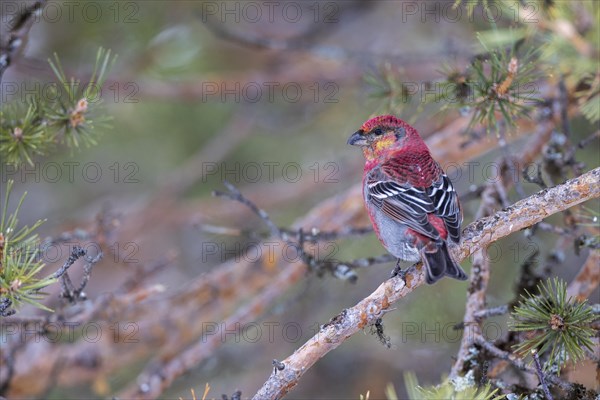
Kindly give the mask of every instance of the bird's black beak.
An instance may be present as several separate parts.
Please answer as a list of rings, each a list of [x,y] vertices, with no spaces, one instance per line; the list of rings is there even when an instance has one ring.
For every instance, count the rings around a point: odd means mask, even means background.
[[[367,146],[368,144],[367,140],[362,131],[359,130],[351,135],[346,143],[350,145],[361,146]]]

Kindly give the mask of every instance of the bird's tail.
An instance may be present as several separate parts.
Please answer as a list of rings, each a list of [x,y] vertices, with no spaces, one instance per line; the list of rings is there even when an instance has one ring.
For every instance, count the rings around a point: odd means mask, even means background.
[[[448,276],[460,280],[465,280],[468,278],[466,274],[462,269],[452,258],[445,242],[435,243],[422,249],[422,259],[426,269],[426,281],[429,285],[434,283],[444,276]]]

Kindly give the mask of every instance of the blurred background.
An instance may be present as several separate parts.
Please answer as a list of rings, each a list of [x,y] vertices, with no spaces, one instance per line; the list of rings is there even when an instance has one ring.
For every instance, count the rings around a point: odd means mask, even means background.
[[[227,179],[282,227],[311,229],[316,222],[335,221],[335,213],[362,207],[359,198],[302,221],[303,217],[325,200],[347,192],[362,180],[363,155],[345,141],[369,117],[391,111],[413,124],[430,141],[467,115],[459,107],[442,110],[441,101],[422,102],[431,82],[446,80],[448,68],[464,68],[482,49],[475,33],[491,29],[479,5],[471,16],[464,5],[452,9],[453,1],[338,1],[296,2],[179,1],[48,1],[29,33],[24,50],[2,77],[2,103],[28,92],[42,93],[55,78],[46,60],[58,54],[66,75],[89,80],[99,46],[119,55],[101,91],[102,102],[91,105],[96,113],[112,119],[93,130],[98,145],[71,150],[62,145],[17,171],[4,167],[3,193],[8,177],[16,180],[11,206],[27,191],[20,217],[23,225],[46,219],[39,231],[42,238],[56,238],[65,232],[99,232],[102,225],[102,239],[87,240],[101,245],[105,258],[95,266],[86,291],[89,305],[156,265],[139,287],[155,287],[145,299],[111,305],[110,301],[92,312],[103,335],[98,342],[62,339],[18,360],[18,378],[10,388],[13,398],[93,398],[113,396],[143,380],[136,377],[169,360],[191,344],[206,340],[206,356],[162,393],[161,398],[190,398],[190,388],[201,394],[207,382],[214,397],[241,389],[243,398],[254,394],[272,371],[272,359],[285,359],[342,309],[355,305],[389,276],[393,263],[357,270],[357,283],[308,271],[239,323],[235,313],[274,283],[289,263],[256,257],[257,241],[268,236],[268,227],[242,204],[210,195]],[[351,338],[312,367],[288,398],[323,399],[355,399],[370,390],[371,399],[385,398],[386,385],[392,384],[402,399],[405,394],[403,373],[414,370],[422,385],[438,383],[453,363],[462,333],[453,327],[462,320],[468,283],[449,280],[421,288],[399,303],[383,322],[392,347],[385,346],[368,330]],[[515,234],[493,246],[489,307],[513,301],[513,287],[523,263],[534,255],[541,268],[552,268],[552,274],[571,280],[588,254],[576,255],[570,244],[559,255],[564,262],[552,264],[554,236],[547,231],[528,238]],[[465,150],[437,160],[446,168],[463,200],[465,223],[471,222],[480,202],[471,190],[498,177],[498,171],[490,163],[502,155],[496,135],[475,130],[475,134],[463,135],[464,123],[452,144]],[[371,233],[319,244],[317,257],[348,260],[385,253]],[[598,129],[581,116],[571,119],[572,143],[577,143]],[[508,151],[515,154],[536,126],[535,121],[508,135]],[[506,316],[486,320],[484,333],[492,340],[507,335]],[[48,258],[48,271],[54,271],[68,257],[70,243],[61,243]],[[591,168],[598,166],[598,140],[576,155]],[[1,2],[3,30],[15,11],[32,2]],[[46,305],[60,312],[67,305],[58,296],[59,286],[48,287]],[[591,363],[577,369],[577,380],[595,386]],[[504,27],[520,25],[506,14],[497,23]],[[44,311],[25,307],[19,315],[44,315]],[[369,226],[363,217],[347,222],[356,228]],[[51,368],[36,357],[63,361]],[[405,88],[415,91],[409,102],[401,98]],[[538,190],[534,184],[522,182],[527,193]],[[476,139],[479,150],[471,151],[468,143]],[[47,377],[32,384],[34,375]],[[443,157],[444,147],[432,151]],[[511,202],[520,197],[511,190]],[[560,215],[549,220],[560,224]]]

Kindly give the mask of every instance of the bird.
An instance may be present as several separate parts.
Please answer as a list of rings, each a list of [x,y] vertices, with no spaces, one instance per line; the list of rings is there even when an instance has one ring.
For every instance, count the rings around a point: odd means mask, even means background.
[[[447,244],[460,242],[462,218],[462,211],[457,194],[450,180],[437,161],[433,159],[428,148],[416,129],[404,121],[392,115],[383,115],[369,119],[354,133],[349,137],[347,143],[361,148],[365,159],[363,178],[363,194],[365,206],[377,237],[386,250],[398,260],[392,276],[402,273],[400,261],[418,262],[422,260],[426,273],[426,282],[431,285],[446,276],[461,280],[467,280],[467,275],[452,257]]]

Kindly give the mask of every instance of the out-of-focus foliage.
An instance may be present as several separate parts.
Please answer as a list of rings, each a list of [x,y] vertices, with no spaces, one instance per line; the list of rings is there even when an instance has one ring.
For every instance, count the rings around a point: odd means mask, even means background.
[[[47,60],[59,83],[50,86],[45,96],[35,95],[28,95],[25,102],[16,101],[2,104],[0,111],[0,154],[4,163],[16,165],[23,162],[33,166],[33,158],[37,155],[47,154],[53,144],[63,142],[73,149],[81,144],[88,146],[96,144],[96,138],[100,132],[99,127],[106,128],[110,117],[98,111],[102,102],[100,94],[110,68],[117,58],[111,56],[111,51],[100,48],[97,53],[93,71],[88,82],[83,84],[79,79],[67,78],[56,52],[53,60]]]

